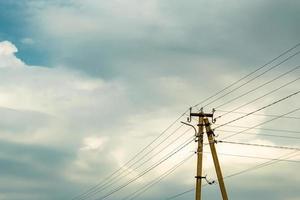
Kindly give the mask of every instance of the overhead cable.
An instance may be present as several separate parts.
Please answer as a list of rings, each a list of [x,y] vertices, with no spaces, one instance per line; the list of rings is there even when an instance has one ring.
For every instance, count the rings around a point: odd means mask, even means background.
[[[264,68],[278,59],[292,51],[300,46],[300,43],[297,44],[290,48],[285,51],[278,56],[269,61],[263,65],[259,67],[253,71],[239,79],[226,87],[217,92],[205,99],[198,103],[191,107],[197,107],[202,104],[209,100],[209,99],[213,98],[230,88],[238,83],[254,74],[260,70]]]

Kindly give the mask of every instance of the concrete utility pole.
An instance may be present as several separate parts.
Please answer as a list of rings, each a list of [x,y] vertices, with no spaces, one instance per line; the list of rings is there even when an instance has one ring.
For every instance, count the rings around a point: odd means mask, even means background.
[[[191,122],[191,117],[198,117],[198,131],[196,134],[196,142],[198,143],[197,154],[197,173],[195,177],[196,179],[196,184],[195,199],[197,200],[201,200],[202,180],[203,179],[205,179],[210,185],[211,183],[207,181],[206,177],[202,176],[203,160],[203,144],[204,130],[204,126],[205,124],[206,131],[208,138],[211,151],[218,180],[223,200],[228,200],[227,194],[224,181],[223,178],[221,169],[216,150],[215,145],[214,133],[211,128],[209,122],[208,117],[213,118],[213,114],[209,114],[203,113],[203,109],[198,113],[192,113],[192,109],[190,109],[190,116],[187,121]]]

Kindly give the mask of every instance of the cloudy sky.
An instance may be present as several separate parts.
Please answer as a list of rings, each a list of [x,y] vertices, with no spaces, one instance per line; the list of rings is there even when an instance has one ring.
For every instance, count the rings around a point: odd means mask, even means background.
[[[0,0],[0,122],[0,200],[69,200],[98,183],[121,166],[156,137],[190,106],[194,105],[261,66],[300,42],[300,2],[296,0],[255,0],[251,1],[189,0],[112,0],[108,1],[90,0]],[[229,199],[254,199],[295,200],[300,199],[299,153],[291,150],[217,143],[224,177],[268,161],[264,158],[287,160],[242,174],[225,180]],[[220,115],[270,92],[270,94],[238,110],[219,119],[216,124],[222,124],[298,91],[300,83],[295,80],[299,77],[300,45],[266,67],[278,66],[231,94],[205,107],[205,111],[209,112],[216,107],[221,107],[215,114]],[[300,112],[294,112],[285,118],[262,124],[273,118],[265,115],[282,115],[300,107],[300,96],[295,96],[259,112],[261,115],[250,116],[217,130],[218,140],[233,132],[245,130],[236,126],[248,127],[259,125],[256,129],[249,130],[250,134],[241,134],[228,140],[233,141],[292,147],[300,147],[299,122]],[[163,199],[193,188],[196,161],[194,156],[169,176],[137,198],[142,200]],[[194,151],[196,146],[192,143],[170,159],[127,187],[107,198],[117,200],[125,197],[168,170]],[[164,153],[158,149],[152,153],[156,156],[140,169],[126,168],[132,172],[115,184],[125,183],[192,136],[193,130],[184,134],[187,127],[183,126],[163,144],[172,143]],[[204,172],[210,180],[217,180],[207,145],[204,149]],[[203,199],[220,199],[218,184],[203,187]],[[111,187],[87,199],[94,200],[104,195],[115,187]],[[183,200],[194,199],[194,192],[177,198]],[[170,134],[180,126],[179,121],[166,132]],[[258,89],[258,86],[282,75],[286,74]],[[274,134],[290,137],[265,137]],[[232,157],[229,153],[248,157]],[[237,100],[231,99],[248,93]],[[287,130],[278,132],[268,129]],[[181,136],[180,140],[170,140]],[[279,65],[286,58],[290,59]],[[279,91],[272,91],[283,86]],[[184,115],[180,120],[186,120]]]

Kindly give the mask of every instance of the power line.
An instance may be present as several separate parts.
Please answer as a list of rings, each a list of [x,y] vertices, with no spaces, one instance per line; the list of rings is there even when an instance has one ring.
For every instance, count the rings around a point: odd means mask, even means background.
[[[272,158],[266,157],[254,156],[246,155],[234,154],[218,152],[218,155],[225,156],[239,157],[243,158],[258,159],[273,161],[280,161],[300,163],[300,160],[292,160],[284,159]],[[203,152],[206,153],[211,153],[209,152]]]
[[[270,160],[262,164],[260,164],[258,165],[234,174],[232,174],[224,178],[228,178],[250,171],[273,164],[277,162],[284,161],[286,161],[286,159],[280,159],[283,157],[278,157],[280,158],[273,158]],[[278,116],[275,118],[259,124],[251,127],[246,127],[247,128],[247,129],[236,133],[225,138],[233,137],[231,136],[233,136],[255,128],[269,122],[273,121],[282,117],[288,115],[297,111],[300,110],[299,108],[294,110],[293,110],[282,115]],[[194,191],[194,188],[193,188],[183,192],[170,197],[165,200],[170,200],[191,192]],[[239,126],[232,126],[234,127],[245,128],[245,127]],[[275,131],[274,130],[278,131],[278,129],[266,129]],[[226,124],[226,126],[230,126],[231,125]],[[288,147],[289,149],[287,150],[290,150],[290,147]],[[247,114],[249,114],[248,112]],[[280,131],[282,131],[281,129]],[[297,160],[296,162],[298,162]],[[298,152],[298,149],[297,150]]]
[[[156,184],[157,184],[162,180],[172,173],[177,169],[191,158],[194,154],[194,153],[188,156],[180,162],[167,171],[165,172],[157,178],[152,181],[146,185],[136,191],[121,200],[132,200],[136,198],[148,190]]]
[[[296,152],[297,154],[297,151],[290,154],[290,153],[280,156],[276,158],[259,164],[248,168],[243,170],[229,175],[224,177],[224,179],[232,178],[233,177],[253,171],[261,168],[266,167],[279,162],[285,161],[285,159],[288,159],[300,155],[298,154],[295,155]],[[164,200],[170,200],[175,199],[179,197],[194,191],[196,189],[192,188],[185,191],[167,198]],[[206,186],[208,185],[203,185]]]
[[[169,197],[164,200],[169,200],[177,198],[186,194],[194,191],[196,189],[192,188],[190,189],[189,189],[185,191],[170,197]]]
[[[234,101],[243,97],[248,94],[257,90],[275,81],[300,68],[300,66],[297,66],[288,71],[268,81],[267,81],[264,83],[244,93],[236,97],[235,97],[232,99],[221,104],[214,108],[217,109],[223,106],[233,102]],[[286,86],[296,81],[296,80],[300,80],[299,79],[298,77],[297,79],[284,85],[285,86]],[[280,90],[282,88],[281,86]],[[278,90],[277,88],[276,92]]]
[[[253,129],[260,126],[276,120],[282,118],[280,117],[285,116],[291,114],[300,110],[300,108],[296,108],[298,109],[295,109],[286,113],[283,114],[275,118],[268,120],[264,122],[262,122],[258,124],[251,127],[250,127],[238,132],[225,137],[222,139],[225,139],[235,136],[239,134],[241,134],[248,131],[249,130]]]
[[[238,110],[246,106],[251,104],[252,103],[265,97],[285,87],[299,80],[300,78],[300,77],[299,77],[295,79],[275,89],[270,91],[271,92],[268,92],[261,96],[250,101],[235,108],[230,111],[228,111],[228,112],[221,115],[215,118],[216,119],[218,119],[233,112],[234,111]]]
[[[94,186],[91,187],[84,192],[72,198],[72,200],[78,199],[78,198],[82,199],[83,198],[91,192],[95,191],[96,190],[100,187],[101,187],[109,181],[120,172],[125,169],[126,171],[126,166],[140,156],[147,149],[160,138],[174,125],[178,122],[180,118],[184,116],[187,112],[189,110],[187,110],[181,115],[173,122],[151,142],[136,154],[123,165],[118,169],[108,176]],[[263,66],[255,70],[249,74],[240,79],[217,93],[209,97],[202,101],[203,102],[205,102],[210,99],[214,97],[231,87],[239,82],[244,79],[250,76],[261,69],[278,59],[288,53],[297,48],[300,44],[300,43],[299,43],[284,52],[272,60],[267,63]],[[197,106],[196,104],[194,107]]]
[[[264,128],[256,128],[244,126],[232,125],[226,125],[225,127],[241,128],[244,128],[249,130],[251,129],[258,130],[262,130],[275,132],[279,132],[294,133],[300,133],[300,131],[291,130],[281,129]],[[276,119],[285,117],[281,115],[277,115],[276,118]]]
[[[270,71],[274,69],[282,64],[292,58],[300,53],[300,51],[297,51],[297,52],[293,54],[279,63],[273,66],[260,74],[259,74],[256,76],[247,81],[241,85],[233,89],[221,96],[216,99],[211,101],[203,106],[204,107],[205,107],[212,104],[213,103],[221,99],[229,94],[230,94],[235,91],[241,88],[249,83],[265,74]]]
[[[120,186],[110,191],[106,194],[99,198],[95,199],[96,200],[101,200],[105,199],[115,193],[127,186],[133,182],[137,180],[149,172],[163,163],[169,159],[174,155],[176,154],[184,148],[189,144],[194,141],[194,135],[191,140],[189,140],[179,148],[156,163],[146,170],[139,174],[139,175]]]
[[[100,182],[94,186],[90,188],[83,193],[72,198],[72,200],[79,200],[86,199],[86,197],[105,186],[107,183],[111,181],[111,179],[115,179],[116,175],[120,173],[120,172],[122,173],[123,168],[124,168],[133,161],[137,158],[144,152],[153,144],[160,138],[165,134],[166,134],[168,130],[172,127],[186,114],[188,110],[187,110],[182,114],[174,121],[162,132],[153,140],[141,150],[137,153],[130,159],[118,169],[111,174],[105,178]],[[171,134],[175,132],[173,130],[173,132]],[[175,133],[177,130],[176,128]]]
[[[292,97],[300,93],[300,89],[299,91],[293,93],[280,99],[273,102],[256,110],[246,114],[242,116],[225,123],[220,125],[214,128],[216,129],[224,126],[228,124],[230,124],[234,122],[242,119],[248,116],[265,109],[279,103]]]
[[[224,110],[216,109],[216,111],[224,113],[226,113],[230,112],[234,114],[247,114],[246,112],[232,111]],[[278,117],[278,115],[272,114],[267,114],[255,113],[257,114],[253,114],[251,115],[256,116],[271,117]],[[286,116],[281,118],[292,119],[298,119],[296,120],[300,119],[300,117],[292,116]]]
[[[218,98],[205,105],[204,107],[212,103],[221,98],[222,98],[232,92],[240,88],[244,85],[252,81],[262,75],[273,69],[289,59],[296,55],[300,53],[300,52],[297,52],[297,53],[289,57],[282,62],[277,65],[274,66],[254,78],[253,78],[237,88],[234,89],[228,93],[227,93],[221,97]],[[280,102],[281,101],[285,100],[285,98],[281,100],[276,102],[272,102],[275,103],[271,105],[273,105]],[[243,117],[243,118],[250,115],[254,113],[248,113],[247,115]],[[217,92],[215,96],[223,91],[225,90],[222,90],[218,93]],[[221,126],[223,126],[233,122],[233,121],[230,122]],[[202,102],[200,103],[195,105],[195,107],[202,103]],[[240,119],[243,119],[241,118],[239,118],[234,121],[236,121]],[[265,109],[266,108],[270,106],[268,106],[261,109]],[[288,98],[292,97],[290,96],[286,97]],[[297,94],[293,94],[292,96],[293,96]],[[277,119],[280,117],[278,116],[276,119]],[[273,79],[273,81],[275,80],[277,79]],[[231,87],[230,85],[228,88]],[[233,86],[235,84],[234,82]],[[265,85],[267,84],[266,82]],[[227,88],[224,89],[226,90]],[[244,79],[243,77],[242,79]],[[237,82],[239,82],[238,80]],[[256,89],[258,89],[257,87]],[[184,193],[186,193],[185,191]]]
[[[272,160],[268,161],[265,162],[254,166],[238,172],[232,174],[227,176],[226,178],[229,178],[242,174],[255,170],[268,166],[269,166],[276,163],[284,161],[284,160],[281,159],[287,159],[300,155],[298,154],[294,154],[299,152],[295,151],[292,153],[288,153],[278,157],[276,160]]]
[[[223,89],[217,92],[205,99],[191,107],[197,107],[201,104],[204,103],[210,99],[215,97],[225,91],[238,83],[254,74],[258,71],[264,68],[278,59],[283,56],[295,49],[299,46],[300,46],[300,43],[299,43],[295,45],[282,53],[278,56],[269,61],[260,67],[258,68],[246,75],[229,85]]]
[[[141,163],[133,169],[129,171],[129,169],[126,174],[121,173],[117,178],[118,179],[114,179],[104,186],[104,187],[93,192],[93,194],[90,194],[89,197],[99,193],[104,190],[115,184],[132,173],[133,172],[145,165],[146,163],[150,161],[155,157],[161,153],[166,149],[176,142],[192,129],[189,128],[173,140],[168,143],[167,145],[160,149],[159,149],[157,154],[153,155],[143,162]],[[145,155],[143,156],[149,155],[154,149],[153,149]],[[142,159],[134,163],[135,164],[142,160]],[[132,165],[127,168],[134,166]],[[156,147],[158,147],[157,145]],[[142,157],[144,158],[146,157]]]
[[[244,132],[241,134],[245,134],[259,136],[275,137],[281,138],[294,139],[300,140],[300,137],[291,136],[281,135],[268,134],[262,133],[258,133],[258,134],[256,133]],[[238,133],[238,131],[221,130],[220,130],[217,131],[223,132],[234,133]]]
[[[273,148],[282,149],[291,150],[295,150],[300,151],[300,148],[296,147],[279,146],[275,145],[258,144],[250,143],[241,142],[229,141],[219,140],[216,142],[220,143],[233,144],[240,145],[253,146],[260,147]]]

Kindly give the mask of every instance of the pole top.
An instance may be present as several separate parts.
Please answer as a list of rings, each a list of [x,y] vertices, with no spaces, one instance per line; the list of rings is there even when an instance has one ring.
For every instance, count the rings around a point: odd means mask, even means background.
[[[189,116],[187,120],[189,122],[191,122],[192,117],[203,117],[212,118],[212,120],[214,115],[215,109],[212,110],[212,113],[205,113],[203,112],[203,108],[201,108],[199,112],[195,113],[197,112],[193,113],[192,111],[192,107],[190,107],[190,112]]]

